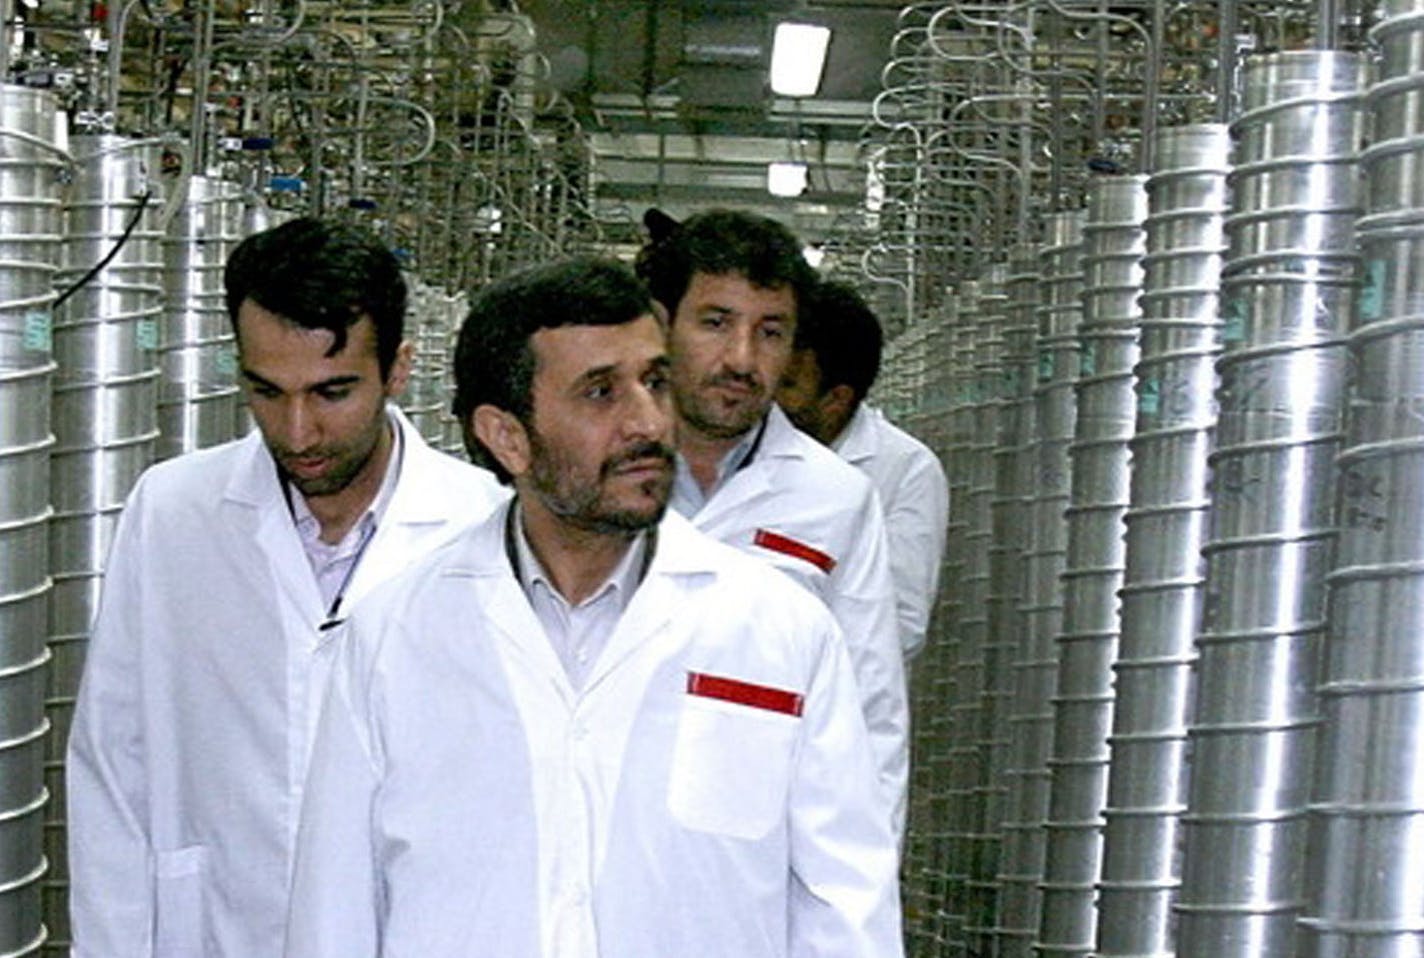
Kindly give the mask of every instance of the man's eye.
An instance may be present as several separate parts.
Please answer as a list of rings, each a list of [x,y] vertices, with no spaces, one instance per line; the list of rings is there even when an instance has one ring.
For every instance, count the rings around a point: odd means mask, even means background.
[[[348,397],[352,393],[349,387],[341,387],[339,388],[323,388],[317,390],[317,395],[321,398],[328,401],[339,401]]]
[[[763,326],[761,329],[761,334],[763,338],[776,340],[784,337],[785,332],[780,326]]]
[[[589,386],[584,392],[584,398],[592,400],[602,400],[607,398],[612,395],[612,388],[605,384]]]
[[[726,317],[716,314],[704,316],[701,320],[701,325],[706,328],[711,329],[720,329],[726,325]]]

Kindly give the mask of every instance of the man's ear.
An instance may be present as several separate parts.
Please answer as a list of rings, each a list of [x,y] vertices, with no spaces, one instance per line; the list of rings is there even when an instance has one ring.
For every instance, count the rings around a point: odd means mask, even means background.
[[[838,436],[854,414],[857,404],[857,398],[854,390],[847,384],[838,384],[823,394],[819,400],[823,415],[823,421],[834,428],[834,435]]]
[[[516,477],[528,471],[531,461],[531,446],[528,433],[523,424],[515,415],[488,404],[477,406],[471,414],[471,422],[474,434],[478,439],[507,472]]]
[[[414,362],[414,344],[408,340],[403,340],[398,346],[384,385],[386,397],[397,398],[403,394],[407,386]]]

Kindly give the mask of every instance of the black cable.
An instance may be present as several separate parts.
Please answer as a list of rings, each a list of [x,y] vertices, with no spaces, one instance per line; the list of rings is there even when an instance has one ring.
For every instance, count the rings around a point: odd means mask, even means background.
[[[114,246],[104,258],[77,281],[56,298],[51,308],[57,308],[75,293],[85,286],[100,272],[112,262],[131,236],[152,197],[152,192],[145,192],[139,199],[139,204],[133,216]]]

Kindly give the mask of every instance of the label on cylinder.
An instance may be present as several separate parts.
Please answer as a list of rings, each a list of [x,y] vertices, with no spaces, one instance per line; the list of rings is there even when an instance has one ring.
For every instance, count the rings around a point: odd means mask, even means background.
[[[27,351],[51,353],[53,344],[52,327],[52,318],[49,310],[34,310],[27,313],[24,320],[23,346]]]
[[[1096,354],[1091,343],[1083,342],[1080,346],[1079,352],[1080,356],[1080,376],[1092,376],[1096,374],[1097,370]]]
[[[1382,315],[1384,288],[1387,276],[1387,267],[1385,261],[1372,259],[1365,262],[1363,284],[1359,294],[1358,307],[1360,318],[1366,321],[1378,320]]]
[[[1161,387],[1159,381],[1155,379],[1144,379],[1139,381],[1137,385],[1138,393],[1138,403],[1137,407],[1140,414],[1147,416],[1155,416],[1159,414],[1161,406]]]
[[[136,325],[136,341],[139,348],[146,350],[156,350],[159,342],[159,333],[157,320],[152,319],[140,319]]]
[[[1229,299],[1224,304],[1223,314],[1224,324],[1222,328],[1222,339],[1225,344],[1240,343],[1246,338],[1246,316],[1248,307],[1244,301],[1239,299]]]

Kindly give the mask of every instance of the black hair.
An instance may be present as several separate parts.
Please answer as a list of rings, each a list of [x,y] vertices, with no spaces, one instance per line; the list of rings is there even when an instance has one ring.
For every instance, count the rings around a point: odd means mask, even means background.
[[[713,275],[738,274],[754,285],[766,288],[790,287],[799,303],[816,279],[815,272],[806,261],[799,241],[787,227],[767,217],[734,210],[716,209],[698,213],[671,227],[649,223],[650,240],[639,253],[636,262],[639,275],[647,282],[654,298],[665,307],[670,317],[674,315],[696,272]],[[663,214],[661,220],[672,221]]]
[[[236,332],[239,308],[246,299],[302,328],[331,330],[335,338],[328,355],[335,355],[345,347],[349,328],[368,315],[375,326],[378,365],[383,379],[388,376],[404,334],[407,291],[397,258],[376,236],[350,225],[302,217],[245,238],[234,250],[227,261],[224,278],[227,311]]]
[[[798,347],[808,349],[815,355],[821,376],[819,391],[823,394],[838,385],[849,385],[854,392],[857,402],[864,399],[877,377],[883,349],[883,329],[874,312],[854,287],[844,282],[825,280],[817,283],[810,293],[801,311],[802,321],[798,323]]]
[[[490,469],[503,481],[509,481],[508,473],[474,436],[468,424],[476,407],[487,404],[512,414],[527,425],[532,421],[533,405],[532,387],[536,366],[531,337],[540,330],[578,325],[599,326],[621,325],[654,313],[654,305],[646,287],[627,266],[615,260],[583,255],[515,273],[484,289],[473,301],[459,333],[454,360],[456,391],[451,410],[464,426],[466,447],[473,461]]]

